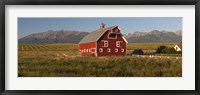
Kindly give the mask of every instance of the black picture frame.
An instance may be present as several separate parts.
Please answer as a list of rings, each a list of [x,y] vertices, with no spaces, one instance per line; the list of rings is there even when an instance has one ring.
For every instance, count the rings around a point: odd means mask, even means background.
[[[95,95],[93,94],[100,95],[111,95],[109,94],[118,95],[200,95],[200,82],[199,84],[200,76],[200,67],[199,62],[200,58],[198,58],[200,53],[199,50],[200,46],[199,41],[200,33],[200,0],[108,0],[59,0],[1,0],[0,3],[0,17],[1,15],[0,24],[0,55],[1,53],[0,62],[0,91],[1,95],[36,95],[34,94],[41,95]],[[6,83],[5,76],[5,47],[5,6],[7,5],[195,5],[195,56],[195,90],[90,90],[67,90],[63,91],[59,90],[51,90],[53,91],[47,90],[18,90],[17,91],[11,90],[5,90],[5,81]]]

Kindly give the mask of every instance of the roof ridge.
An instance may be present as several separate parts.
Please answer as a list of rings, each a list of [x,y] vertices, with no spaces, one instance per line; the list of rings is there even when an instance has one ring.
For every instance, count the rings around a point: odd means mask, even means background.
[[[95,32],[99,30],[107,30],[113,27],[116,28],[114,27],[119,27],[117,26],[111,26],[106,28],[100,29],[98,29],[91,32]]]

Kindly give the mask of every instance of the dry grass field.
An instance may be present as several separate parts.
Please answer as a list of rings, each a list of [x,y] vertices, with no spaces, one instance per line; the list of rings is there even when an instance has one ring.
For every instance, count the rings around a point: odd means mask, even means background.
[[[115,56],[107,57],[80,56],[78,53],[78,44],[20,44],[18,47],[18,76],[21,77],[182,77],[182,61],[181,57],[177,58],[170,55],[170,57],[154,57],[154,58],[138,56],[131,56],[119,57]],[[164,45],[169,47],[173,47],[176,43],[137,43],[133,44],[127,44],[127,53],[129,53],[135,49],[142,49],[146,53],[155,52],[157,47],[161,45]]]

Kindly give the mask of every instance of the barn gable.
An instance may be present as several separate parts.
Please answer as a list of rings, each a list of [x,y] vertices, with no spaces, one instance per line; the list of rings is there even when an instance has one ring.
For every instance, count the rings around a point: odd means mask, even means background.
[[[99,38],[107,31],[115,28],[119,26],[112,26],[110,27],[109,27],[101,29],[96,30],[85,36],[79,43],[80,44],[92,42],[94,42],[98,41]]]

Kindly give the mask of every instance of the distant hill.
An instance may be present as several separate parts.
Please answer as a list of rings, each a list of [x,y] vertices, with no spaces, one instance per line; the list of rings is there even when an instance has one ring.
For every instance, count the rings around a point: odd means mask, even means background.
[[[130,34],[125,34],[124,36],[130,44],[131,43],[142,43],[157,42],[182,42],[182,32],[181,30],[175,31],[177,32],[163,31],[154,30],[150,32],[135,32],[132,34],[128,33]]]
[[[18,42],[20,44],[33,44],[50,43],[78,43],[82,38],[88,34],[90,33],[88,32],[75,31],[65,30],[59,30],[53,31],[55,30],[49,30],[49,31],[41,33],[30,34],[30,35],[24,37],[19,39]],[[163,31],[154,30],[150,32],[137,32],[125,34],[124,36],[130,44],[131,43],[141,43],[158,42],[182,42],[182,32],[181,30],[175,31],[177,32]]]
[[[30,35],[24,37],[19,39],[18,42],[20,44],[33,44],[48,43],[78,43],[82,38],[88,34],[88,32],[73,31],[65,30],[56,30],[58,31],[49,30],[49,31],[41,33],[30,34]]]

